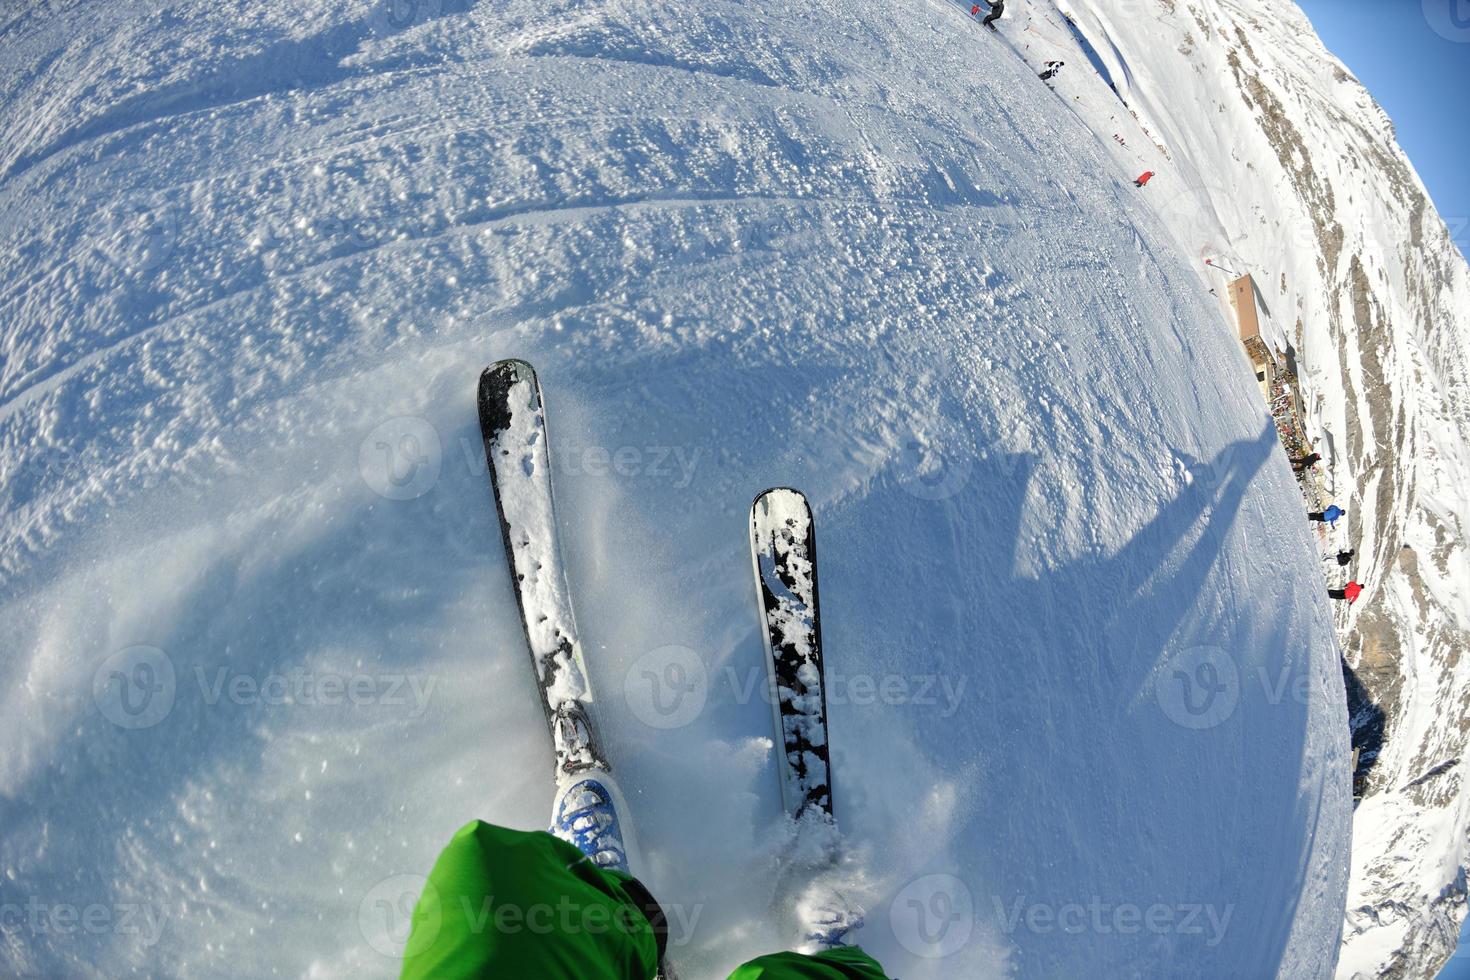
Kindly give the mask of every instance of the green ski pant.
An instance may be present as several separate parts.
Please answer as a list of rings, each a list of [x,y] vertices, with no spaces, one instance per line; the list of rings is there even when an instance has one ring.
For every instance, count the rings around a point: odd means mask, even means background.
[[[521,832],[474,821],[461,828],[440,855],[415,907],[401,975],[404,980],[496,977],[513,980],[655,980],[668,936],[664,914],[644,887],[630,875],[597,867],[572,845],[543,832]],[[842,947],[811,956],[787,952],[760,957],[737,968],[729,980],[886,980],[881,966],[856,947]]]

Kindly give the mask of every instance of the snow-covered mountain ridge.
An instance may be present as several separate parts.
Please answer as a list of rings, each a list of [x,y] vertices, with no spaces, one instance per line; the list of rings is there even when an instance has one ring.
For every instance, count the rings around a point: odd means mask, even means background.
[[[1338,615],[1353,688],[1361,800],[1354,817],[1353,875],[1339,976],[1432,976],[1453,950],[1465,911],[1466,836],[1470,817],[1463,766],[1470,716],[1470,572],[1466,523],[1470,502],[1470,282],[1464,259],[1399,146],[1387,114],[1321,42],[1296,6],[1243,0],[1214,3],[1062,0],[1026,6],[1005,33],[1034,67],[1063,56],[1076,68],[1053,82],[1121,163],[1159,172],[1148,190],[1185,253],[1254,277],[1278,344],[1294,356],[1336,501],[1348,512],[1344,533],[1323,545],[1357,548],[1352,574],[1367,587],[1361,601]],[[1225,277],[1201,265],[1201,273],[1222,286]],[[1110,138],[1115,132],[1137,153],[1129,153]]]

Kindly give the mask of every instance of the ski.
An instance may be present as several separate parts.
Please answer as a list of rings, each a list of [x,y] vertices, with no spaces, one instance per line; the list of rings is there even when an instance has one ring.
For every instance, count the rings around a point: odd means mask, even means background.
[[[546,419],[539,380],[531,364],[513,358],[493,363],[481,373],[478,391],[478,414],[501,530],[520,615],[553,742],[558,780],[589,770],[611,771],[594,732],[589,710],[592,699],[560,551],[554,510]]]
[[[784,851],[772,906],[778,918],[791,919],[797,928],[798,950],[811,953],[840,946],[864,921],[863,899],[869,890],[860,866],[850,861],[834,816],[819,605],[814,521],[807,501],[799,491],[777,487],[760,494],[752,505],[750,525],[753,567],[771,688],[775,728],[780,744],[777,755],[783,809],[795,828]]]
[[[638,863],[636,839],[621,796],[591,721],[592,697],[562,561],[554,509],[547,424],[540,382],[532,365],[521,359],[494,362],[481,373],[477,399],[480,424],[504,545],[522,623],[554,749],[558,790],[550,832],[586,853],[596,865],[628,872]],[[662,912],[646,893],[649,919],[656,932],[668,929]],[[658,980],[679,980],[666,958],[659,964]]]
[[[794,820],[801,821],[815,813],[831,824],[833,816],[826,704],[819,613],[814,521],[808,504],[801,492],[787,488],[772,488],[760,494],[752,504],[750,529],[753,566],[771,689],[775,729],[781,744],[778,757],[783,808]]]

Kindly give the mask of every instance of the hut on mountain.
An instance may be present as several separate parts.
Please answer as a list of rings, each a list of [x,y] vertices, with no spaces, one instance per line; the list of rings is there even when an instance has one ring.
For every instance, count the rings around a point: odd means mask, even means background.
[[[1240,339],[1252,364],[1264,398],[1270,403],[1278,369],[1274,356],[1262,337],[1254,284],[1251,276],[1246,274],[1230,282],[1227,288],[1230,302],[1235,311]]]

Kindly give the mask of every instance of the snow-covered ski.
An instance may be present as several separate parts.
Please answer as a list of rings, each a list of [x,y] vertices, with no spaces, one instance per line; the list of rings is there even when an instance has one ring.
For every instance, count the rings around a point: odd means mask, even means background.
[[[860,862],[851,861],[834,817],[819,606],[814,520],[808,503],[800,491],[776,487],[759,495],[752,506],[750,529],[755,582],[771,686],[776,730],[780,745],[777,755],[783,808],[794,824],[773,898],[773,912],[797,925],[798,949],[811,953],[841,945],[864,921],[864,897],[871,891]]]
[[[818,597],[814,523],[809,505],[800,491],[775,487],[758,495],[752,506],[750,527],[753,565],[771,685],[776,733],[781,742],[778,760],[783,808],[794,819],[800,821],[814,810],[832,820],[832,796]]]
[[[521,617],[553,743],[559,780],[590,769],[611,770],[596,738],[589,711],[592,700],[560,552],[554,510],[545,413],[539,381],[530,363],[512,358],[491,364],[481,375],[478,392],[478,415],[507,557]]]

